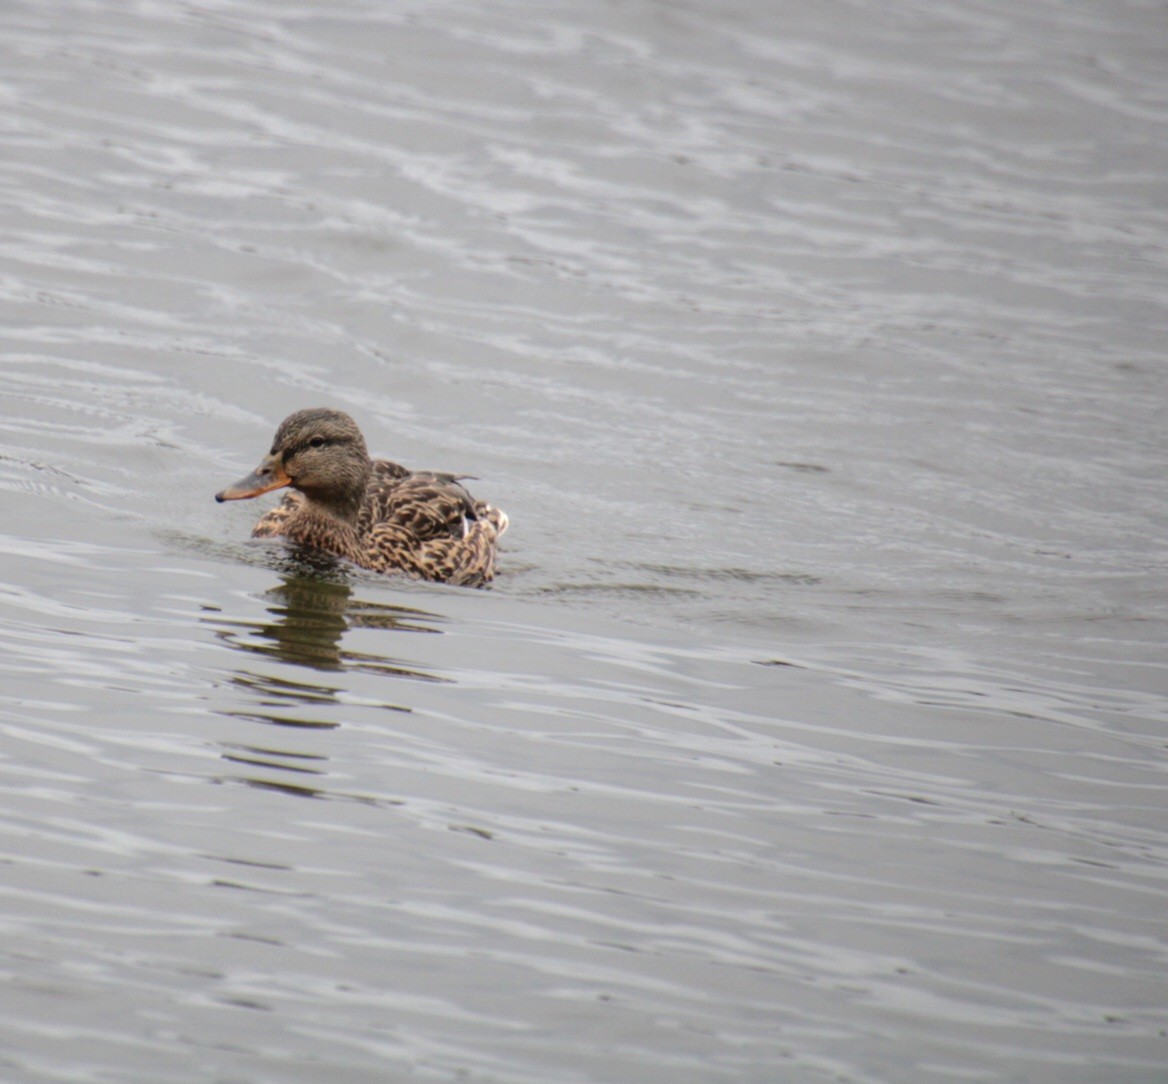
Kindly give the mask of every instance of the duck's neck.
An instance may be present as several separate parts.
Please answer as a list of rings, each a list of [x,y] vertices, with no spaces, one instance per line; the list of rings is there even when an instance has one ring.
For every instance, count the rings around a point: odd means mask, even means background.
[[[355,529],[373,468],[372,462],[366,456],[361,459],[354,458],[344,464],[344,468],[331,478],[327,487],[317,489],[302,485],[296,486],[306,499],[307,506],[319,515],[346,524]]]

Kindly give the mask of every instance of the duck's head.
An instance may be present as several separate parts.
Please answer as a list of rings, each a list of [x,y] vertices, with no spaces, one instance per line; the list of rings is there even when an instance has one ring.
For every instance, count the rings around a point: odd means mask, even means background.
[[[361,505],[372,467],[363,436],[350,415],[326,407],[297,411],[283,421],[276,432],[270,451],[252,473],[216,494],[216,501],[247,499],[288,485],[303,493],[309,500],[346,519],[354,518]]]

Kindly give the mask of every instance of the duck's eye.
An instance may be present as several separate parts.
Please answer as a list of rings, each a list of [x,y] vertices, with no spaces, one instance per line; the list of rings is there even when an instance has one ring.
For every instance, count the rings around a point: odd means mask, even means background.
[[[324,446],[326,442],[324,438],[320,437],[314,437],[309,441],[309,446],[313,448],[319,448]]]

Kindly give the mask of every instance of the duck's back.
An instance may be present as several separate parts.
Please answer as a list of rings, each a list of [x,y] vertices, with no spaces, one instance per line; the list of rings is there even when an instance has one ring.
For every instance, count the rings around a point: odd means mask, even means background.
[[[358,520],[358,530],[363,539],[368,557],[365,566],[380,571],[402,570],[423,579],[463,585],[481,585],[494,579],[497,539],[507,527],[507,516],[485,502],[474,500],[455,475],[424,471],[412,472],[398,464],[377,459]]]
[[[414,472],[396,463],[384,460],[373,460],[373,469],[357,522],[358,533],[364,537],[380,526],[392,526],[404,532],[419,544],[434,539],[464,537],[469,523],[476,519],[476,503],[458,481],[458,476],[424,471]]]

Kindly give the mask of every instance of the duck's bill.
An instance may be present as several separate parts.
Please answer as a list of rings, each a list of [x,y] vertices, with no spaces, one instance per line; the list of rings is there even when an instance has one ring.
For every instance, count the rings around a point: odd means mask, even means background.
[[[291,480],[281,467],[266,458],[255,471],[216,494],[215,498],[218,502],[252,498],[279,488],[289,485]]]

